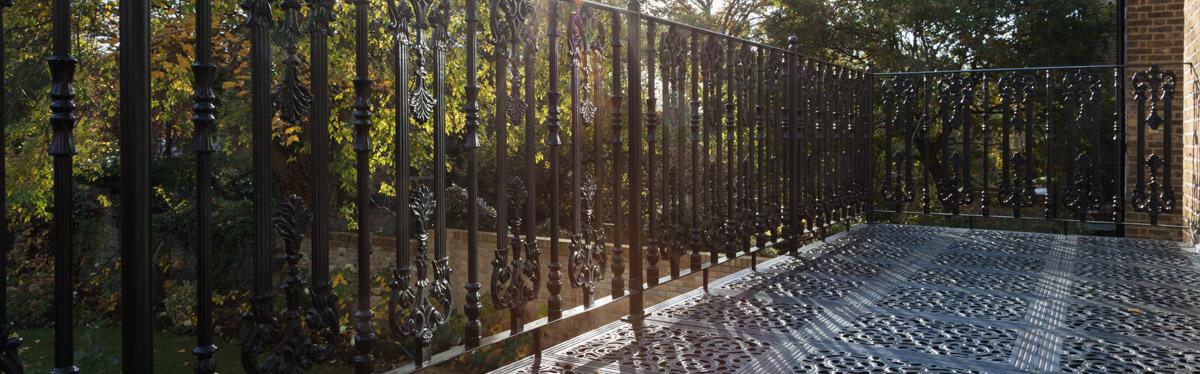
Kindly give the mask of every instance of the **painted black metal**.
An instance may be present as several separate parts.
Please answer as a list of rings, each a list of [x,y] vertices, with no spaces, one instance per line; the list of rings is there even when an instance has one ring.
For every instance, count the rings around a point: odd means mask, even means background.
[[[119,35],[122,42],[118,46],[120,86],[120,129],[119,134],[121,189],[120,219],[121,277],[122,370],[126,373],[148,373],[153,371],[153,348],[152,339],[154,315],[151,294],[152,251],[151,247],[150,166],[151,157],[150,88],[150,3],[145,0],[124,0],[119,3]]]
[[[642,84],[641,52],[642,54],[641,0],[629,0],[627,5],[630,14],[626,18],[628,47],[627,52],[628,94],[629,150],[630,156],[628,165],[629,183],[629,209],[631,220],[628,230],[630,242],[630,277],[629,281],[630,295],[629,307],[631,324],[639,328],[643,323],[645,309],[644,305],[643,290],[644,266],[642,232],[643,223],[642,204],[643,183],[642,143],[643,134],[642,123],[642,104],[640,100],[643,90]]]
[[[280,333],[273,309],[273,292],[271,284],[271,272],[273,268],[273,244],[271,236],[272,217],[270,181],[272,104],[270,91],[272,66],[271,27],[273,23],[270,0],[245,0],[241,4],[248,17],[247,22],[251,35],[251,94],[252,158],[253,162],[252,181],[254,248],[253,284],[250,309],[244,316],[247,332],[242,343],[242,365],[245,370],[252,373],[270,370],[269,364],[259,363],[258,356],[272,349],[271,342],[275,342]]]
[[[495,130],[497,137],[497,173],[501,187],[497,199],[497,247],[491,286],[493,301],[498,308],[509,310],[511,330],[515,334],[524,330],[527,304],[536,298],[540,285],[539,253],[535,239],[522,240],[522,215],[519,211],[514,214],[509,209],[519,210],[530,196],[526,195],[525,182],[519,177],[510,177],[508,173],[507,126],[524,124],[527,128],[527,143],[532,143],[532,106],[533,36],[532,24],[533,4],[527,0],[499,0],[492,3],[492,23],[497,53],[496,88],[500,93],[508,89],[508,94],[497,94]],[[524,62],[524,74],[519,74],[517,62]],[[531,223],[524,234],[532,238],[533,227]],[[514,82],[507,84],[504,76],[510,72]],[[523,81],[526,91],[523,98],[519,84]],[[533,173],[532,165],[528,165],[529,173]],[[535,245],[527,245],[532,240]]]
[[[464,309],[467,320],[465,327],[464,345],[468,348],[478,347],[481,343],[482,327],[480,316],[483,308],[479,291],[482,287],[478,279],[479,235],[479,177],[478,150],[480,146],[478,116],[479,111],[478,98],[479,93],[477,65],[478,53],[478,29],[479,25],[477,0],[466,0],[466,47],[467,51],[466,64],[467,78],[465,90],[466,99],[463,108],[465,115],[465,132],[463,143],[467,153],[468,173],[468,210],[467,214],[468,224],[468,276]]]
[[[446,227],[445,178],[446,139],[445,120],[445,54],[450,42],[447,30],[449,21],[449,1],[402,1],[388,3],[392,19],[393,47],[396,52],[393,72],[398,83],[396,98],[397,127],[395,135],[397,171],[401,206],[397,232],[408,239],[410,218],[416,218],[417,224],[415,258],[410,252],[407,240],[397,242],[398,255],[391,286],[393,296],[389,304],[389,323],[393,332],[400,336],[413,338],[413,348],[408,352],[416,367],[421,367],[431,360],[433,338],[437,329],[448,322],[453,309],[449,262],[445,246]],[[421,184],[413,196],[408,176],[411,165],[409,154],[411,123],[420,129],[431,119],[433,120],[433,189]],[[429,250],[430,225],[435,231],[432,255]],[[410,93],[409,81],[413,78],[415,82]],[[411,71],[408,67],[413,61],[415,65]]]
[[[54,201],[52,231],[55,279],[54,284],[54,333],[55,341],[53,373],[59,374],[79,372],[74,364],[73,285],[74,232],[73,227],[74,188],[73,181],[73,157],[76,153],[73,131],[76,123],[74,83],[77,61],[71,54],[71,8],[69,0],[55,0],[52,7],[53,54],[48,60],[51,77],[50,104],[50,123],[52,132],[48,152],[53,159],[53,179]]]
[[[312,259],[309,286],[310,304],[305,318],[308,329],[316,334],[317,340],[308,347],[309,357],[315,363],[327,362],[338,345],[342,344],[339,329],[338,296],[333,292],[329,272],[330,202],[329,159],[329,119],[331,115],[330,102],[328,40],[333,31],[331,24],[334,18],[333,0],[308,0],[309,16],[306,27],[310,37],[310,48],[311,62],[309,66],[311,87],[313,96],[308,119],[311,133],[309,137],[313,170],[311,182],[312,220],[310,255]]]
[[[932,190],[942,205],[938,212],[921,202],[920,214],[980,216],[1090,223],[1106,220],[1122,225],[1160,225],[1160,215],[1174,213],[1175,195],[1180,186],[1169,177],[1170,161],[1158,154],[1173,150],[1160,137],[1148,135],[1159,130],[1164,137],[1176,137],[1166,119],[1175,114],[1170,101],[1174,98],[1176,86],[1173,70],[1151,65],[1140,69],[1129,79],[1133,86],[1125,93],[1123,68],[1096,66],[949,72],[945,73],[874,75],[884,89],[879,96],[883,145],[882,179],[875,194],[895,204],[893,210],[910,214],[907,169],[913,169],[936,184]],[[1130,129],[1137,131],[1126,142],[1124,121],[1119,117],[1127,94],[1135,110]],[[1127,187],[1122,179],[1126,145],[1136,162]],[[1123,213],[1126,194],[1132,209],[1145,214],[1143,222],[1127,222]],[[998,216],[991,210],[996,204],[1011,209],[1011,215]],[[1040,214],[1030,215],[1027,208],[1037,209]],[[1111,83],[1103,76],[1111,72]]]
[[[688,41],[686,35],[677,26],[670,26],[662,36],[657,53],[661,60],[659,67],[662,74],[663,90],[662,162],[658,166],[665,177],[664,192],[660,198],[662,222],[658,227],[659,233],[657,241],[668,260],[672,279],[680,277],[681,259],[686,250],[688,233],[684,205],[684,196],[680,183],[683,177],[686,149],[683,145],[686,137],[683,131],[685,120],[684,100]],[[676,131],[676,138],[671,138],[672,128]]]
[[[1153,66],[1147,70],[1137,72],[1132,76],[1133,90],[1133,98],[1136,108],[1136,164],[1136,182],[1130,195],[1130,202],[1135,211],[1146,213],[1151,224],[1157,224],[1160,213],[1170,213],[1174,211],[1175,201],[1171,167],[1173,114],[1172,106],[1176,82],[1175,73]],[[1147,155],[1147,131],[1162,131],[1161,149],[1163,156],[1152,152]]]
[[[620,55],[622,45],[621,40],[621,13],[612,10],[609,14],[611,37],[610,41],[612,50],[610,58],[612,72],[610,92],[611,137],[609,142],[610,146],[611,170],[611,182],[609,191],[613,205],[609,218],[613,223],[612,235],[611,270],[613,275],[611,282],[611,291],[614,298],[624,296],[626,287],[624,275],[625,270],[624,257],[624,249],[621,242],[623,231],[622,220],[621,187],[623,174],[621,170],[623,146],[622,136],[623,122],[622,105],[624,101],[624,94],[621,87],[621,74],[622,62]]]
[[[19,352],[22,343],[22,339],[14,335],[14,325],[9,319],[7,304],[8,298],[7,288],[8,268],[8,256],[13,244],[12,235],[5,224],[0,227],[0,251],[0,372],[15,374],[24,373],[24,366],[20,359]],[[0,0],[0,144],[6,144],[7,112],[7,89],[5,72],[7,67],[6,50],[6,38],[4,24],[5,9],[14,5],[11,0]],[[0,181],[0,207],[7,207],[7,185],[6,181]],[[0,150],[0,175],[5,175],[6,167],[6,154],[5,150]],[[7,209],[0,209],[0,222],[7,222]]]
[[[215,124],[216,99],[213,89],[215,66],[212,61],[212,0],[197,0],[195,7],[196,18],[195,43],[195,58],[192,68],[194,77],[193,86],[193,150],[196,154],[196,228],[197,232],[196,251],[196,287],[197,345],[191,350],[196,359],[193,369],[196,374],[216,373],[216,364],[214,357],[217,350],[214,338],[212,293],[213,287],[212,246],[212,181],[213,177],[212,164],[213,145],[212,136]]]
[[[573,218],[570,256],[568,260],[568,275],[571,287],[580,289],[583,293],[583,307],[590,308],[594,300],[597,282],[603,279],[608,266],[604,241],[605,236],[596,213],[596,195],[598,187],[595,183],[592,173],[585,170],[582,151],[584,127],[590,125],[593,129],[595,139],[599,138],[600,128],[597,123],[596,95],[598,70],[592,64],[591,58],[599,51],[594,15],[590,9],[577,5],[570,18],[569,53],[571,61],[571,105],[572,211]],[[597,140],[593,146],[593,154],[598,155],[599,145]],[[593,172],[598,171],[598,162],[594,161],[592,166]]]
[[[369,75],[369,53],[368,36],[371,28],[369,16],[370,0],[353,0],[354,5],[355,29],[354,43],[355,47],[355,71],[352,127],[354,135],[353,148],[356,155],[356,217],[358,225],[357,242],[357,271],[356,310],[353,316],[355,355],[352,360],[357,374],[367,374],[374,371],[374,357],[372,353],[377,337],[374,331],[370,289],[372,278],[370,270],[370,215],[368,211],[371,191],[370,184],[370,160],[372,145],[370,140],[371,118],[371,87],[373,83]]]
[[[655,58],[657,54],[655,49],[656,33],[656,24],[652,21],[648,21],[646,27],[646,53],[647,95],[645,100],[646,124],[646,141],[647,145],[646,158],[647,195],[648,203],[647,210],[648,232],[646,238],[646,273],[645,278],[648,286],[652,287],[658,284],[659,276],[658,264],[662,248],[658,240],[660,232],[657,214],[660,208],[656,195],[656,178],[657,172],[656,154],[658,139],[656,132],[658,126],[657,109],[658,103],[655,86]],[[641,174],[640,170],[635,170],[636,174]]]
[[[1160,214],[1175,212],[1170,159],[1148,149],[1170,153],[1175,75],[1156,66],[1132,76],[1137,109],[1137,182],[1130,191],[1117,182],[1124,164],[1114,173],[1104,157],[1114,144],[1124,152],[1124,125],[1115,114],[1114,141],[1098,128],[1107,119],[1104,83],[1094,67],[947,73],[873,74],[795,54],[796,39],[780,49],[644,15],[637,0],[620,7],[577,2],[569,20],[571,166],[563,170],[560,116],[559,0],[548,2],[545,101],[538,99],[539,26],[531,0],[491,0],[490,12],[494,52],[496,161],[498,237],[491,288],[496,308],[508,310],[513,336],[527,328],[528,304],[538,298],[542,277],[537,235],[539,204],[549,207],[548,316],[546,323],[563,317],[560,235],[561,177],[570,172],[572,196],[568,282],[583,291],[585,308],[592,308],[596,284],[612,271],[613,299],[629,295],[631,322],[643,322],[643,288],[659,284],[659,259],[668,259],[672,279],[680,276],[681,259],[689,246],[692,272],[708,271],[699,251],[709,250],[708,267],[780,243],[792,248],[870,215],[876,193],[902,213],[910,203],[925,214],[986,215],[992,193],[1020,219],[1023,209],[1041,204],[1045,219],[1060,220],[1057,208],[1071,208],[1075,221],[1088,222],[1107,208],[1121,224],[1124,194],[1131,193],[1132,207],[1157,224]],[[243,0],[242,6],[249,17],[253,159],[254,283],[241,364],[250,372],[297,372],[331,358],[340,332],[329,277],[329,45],[333,0]],[[416,252],[398,241],[387,324],[399,337],[412,337],[414,368],[433,363],[432,338],[454,310],[447,244],[447,153],[457,149],[447,141],[447,73],[452,3],[447,0],[388,0],[393,38],[396,190],[401,208],[396,233],[417,238]],[[121,45],[122,189],[136,196],[122,205],[123,276],[124,371],[151,371],[149,282],[149,8],[146,1],[121,1],[121,33],[128,42]],[[75,60],[70,55],[70,2],[54,1],[50,153],[54,159],[56,294],[56,372],[75,372],[71,340],[72,176]],[[198,327],[195,372],[215,372],[211,291],[212,161],[215,108],[211,0],[198,0],[192,113],[197,177]],[[358,267],[354,365],[359,374],[374,371],[369,229],[371,132],[370,1],[349,0],[354,7],[355,80],[352,114],[357,177]],[[465,122],[462,144],[467,160],[468,274],[465,288],[466,352],[483,345],[478,261],[479,167],[478,3],[467,0]],[[295,126],[308,120],[314,169],[311,214],[300,197],[289,197],[271,219],[271,124],[274,115]],[[432,185],[411,186],[411,130],[432,123]],[[274,310],[272,226],[284,240],[284,311]],[[601,157],[598,99],[605,57],[612,68],[607,109],[609,157]],[[507,127],[524,127],[521,176],[509,169]],[[0,370],[21,370],[7,324],[0,331],[6,339]],[[312,279],[300,276],[300,242],[312,230]],[[282,45],[280,79],[273,89],[272,42]],[[875,79],[880,79],[881,128],[873,124]],[[1125,97],[1123,68],[1114,68],[1114,97]],[[882,147],[881,184],[875,186],[875,141]],[[308,84],[301,40],[305,31],[311,40]],[[539,176],[538,151],[546,151],[551,175]],[[606,13],[609,29],[596,32],[594,10]],[[999,185],[991,186],[991,158],[1000,159]],[[610,34],[611,56],[602,57],[600,33]],[[539,120],[545,120],[547,148],[539,148]],[[592,126],[593,151],[584,153],[586,127]],[[1164,144],[1151,144],[1148,131],[1163,131]],[[11,240],[5,232],[0,264],[3,268]],[[272,36],[274,3],[283,17]],[[608,263],[605,237],[612,237],[612,263]],[[981,130],[982,152],[975,151],[976,131]],[[602,193],[592,177],[610,181]],[[548,194],[537,191],[544,178],[550,184]],[[973,174],[972,163],[982,161],[982,174]],[[309,5],[307,30],[300,18]],[[991,106],[999,101],[999,122]],[[1111,193],[1114,206],[1102,206]],[[612,211],[598,214],[601,203]]]
[[[547,286],[550,295],[547,301],[548,319],[555,320],[562,317],[562,299],[560,295],[562,287],[562,276],[559,249],[560,243],[560,203],[561,199],[560,184],[560,167],[561,152],[560,115],[559,110],[560,94],[558,86],[559,80],[559,51],[558,47],[559,27],[559,0],[548,0],[548,65],[549,80],[547,94],[547,114],[546,123],[548,130],[546,143],[549,147],[548,156],[551,167],[550,256],[550,263],[548,267]],[[530,205],[536,208],[536,203]]]
[[[719,196],[722,178],[719,176],[721,143],[719,122],[722,118],[720,100],[720,86],[723,79],[721,71],[724,66],[724,55],[720,36],[709,35],[700,51],[700,67],[703,74],[703,87],[701,99],[703,107],[703,129],[700,172],[704,179],[711,183],[703,183],[704,189],[701,203],[704,218],[701,224],[705,246],[709,252],[709,263],[716,263],[726,238],[724,229],[725,216],[717,213],[722,211]],[[716,153],[714,158],[714,148]]]

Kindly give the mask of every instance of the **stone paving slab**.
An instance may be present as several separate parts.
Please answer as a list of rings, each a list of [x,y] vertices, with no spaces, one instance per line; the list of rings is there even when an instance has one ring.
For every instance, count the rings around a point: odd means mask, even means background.
[[[692,373],[1011,373],[1200,372],[1200,263],[1194,253],[1173,242],[895,225],[860,225],[847,234],[811,249],[800,257],[778,257],[762,264],[757,272],[746,270],[713,282],[708,293],[693,291],[647,309],[646,325],[639,335],[624,321],[615,322],[545,350],[535,368],[532,356],[496,371],[500,373]]]

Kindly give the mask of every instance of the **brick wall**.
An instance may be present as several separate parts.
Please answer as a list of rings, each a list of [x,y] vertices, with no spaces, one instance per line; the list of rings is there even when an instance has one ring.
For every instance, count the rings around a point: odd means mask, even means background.
[[[1181,63],[1184,61],[1185,45],[1183,41],[1185,29],[1184,11],[1186,2],[1192,3],[1196,0],[1128,0],[1127,5],[1127,60],[1130,65],[1159,64],[1161,69],[1173,71],[1184,82],[1189,81]],[[1184,193],[1191,190],[1191,178],[1194,174],[1187,165],[1195,141],[1189,139],[1185,147],[1188,130],[1184,128],[1184,120],[1190,112],[1184,102],[1187,83],[1177,85],[1172,106],[1184,110],[1175,110],[1169,122],[1173,132],[1185,136],[1174,136],[1171,155],[1163,155],[1163,136],[1161,131],[1148,131],[1146,139],[1148,143],[1147,152],[1170,157],[1173,186],[1177,192],[1176,208],[1184,212],[1159,215],[1160,225],[1185,225],[1184,217],[1192,217],[1196,206],[1194,193]],[[1127,81],[1128,93],[1126,124],[1128,156],[1127,160],[1128,180],[1127,191],[1131,191],[1136,182],[1136,169],[1138,161],[1136,155],[1136,108],[1133,101],[1132,84]],[[1132,237],[1173,240],[1185,240],[1186,230],[1165,227],[1127,226],[1125,235]],[[1136,222],[1148,222],[1147,215],[1133,211],[1127,198],[1126,220]],[[1127,72],[1127,80],[1135,73],[1145,68],[1130,68]]]
[[[1191,229],[1185,231],[1186,240],[1193,244],[1197,244],[1200,239],[1196,237],[1197,215],[1200,211],[1200,161],[1200,144],[1197,131],[1200,126],[1200,121],[1197,117],[1197,102],[1200,89],[1196,83],[1196,71],[1192,68],[1185,65],[1183,77],[1183,106],[1182,110],[1184,118],[1182,135],[1184,144],[1183,155],[1184,168],[1183,187],[1183,214],[1188,217],[1187,224]],[[1186,0],[1184,6],[1184,29],[1183,38],[1184,54],[1183,59],[1185,63],[1197,63],[1200,50],[1200,0]]]

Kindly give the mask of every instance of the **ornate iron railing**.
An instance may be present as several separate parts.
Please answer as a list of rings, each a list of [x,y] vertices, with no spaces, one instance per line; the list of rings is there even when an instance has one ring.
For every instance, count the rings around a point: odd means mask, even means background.
[[[373,349],[380,338],[401,341],[410,349],[413,370],[527,333],[596,309],[601,305],[628,297],[632,324],[642,323],[645,290],[700,272],[730,260],[774,246],[788,251],[863,218],[871,191],[871,77],[865,72],[778,48],[643,14],[637,0],[623,8],[592,2],[531,1],[355,0],[336,7],[333,0],[241,0],[249,47],[253,206],[253,282],[241,346],[241,367],[250,372],[299,372],[330,360],[342,342],[338,299],[353,298],[353,360],[356,373],[377,371]],[[120,97],[122,366],[127,373],[153,372],[150,197],[150,1],[120,1]],[[49,148],[53,161],[53,251],[55,263],[54,373],[77,373],[73,353],[73,172],[75,105],[71,0],[53,0]],[[217,113],[216,72],[227,67],[214,65],[212,1],[196,0],[195,5],[193,148],[196,154],[196,373],[213,373],[220,364],[215,359],[213,284],[213,134],[222,122]],[[330,278],[330,118],[330,39],[339,12],[353,19],[354,63],[352,120],[357,202],[357,287],[353,295],[334,295]],[[372,130],[393,133],[397,210],[395,263],[388,278],[388,315],[377,322],[372,310],[370,156],[380,148],[369,140]],[[491,200],[497,208],[492,279],[482,281],[479,204],[467,203],[467,284],[453,284],[447,242],[447,165],[451,151],[465,157],[468,201]],[[309,203],[292,194],[276,208],[272,178],[272,122],[305,126],[313,169]],[[460,299],[466,319],[463,345],[434,356],[432,338],[456,311]],[[485,339],[482,320],[484,292],[510,319],[509,331]],[[461,43],[465,77],[463,97],[448,95],[449,50]],[[371,71],[373,21],[384,20],[389,71]],[[4,324],[5,342],[0,371],[23,372],[9,324]],[[372,78],[387,74],[395,82],[394,102],[376,102]],[[509,127],[523,129],[521,166],[510,162]],[[461,106],[465,124],[459,139],[447,128],[448,106]],[[495,167],[496,196],[480,194],[480,167]],[[433,164],[418,168],[408,156],[413,146],[430,147]],[[480,110],[481,76],[495,90],[491,110]],[[3,271],[10,242],[6,234],[0,254],[0,317],[4,317]],[[300,269],[304,236],[310,236],[311,274],[306,278]],[[496,153],[494,165],[481,165],[479,152],[489,135]],[[527,315],[544,287],[548,313],[541,319]],[[411,182],[410,169],[429,170],[430,186]],[[372,118],[376,105],[394,105],[395,118]],[[550,236],[548,263],[542,263],[538,234]],[[582,306],[564,305],[563,291],[582,293]],[[431,144],[416,143],[413,134],[431,124]],[[597,284],[609,279],[613,295],[596,300]],[[282,283],[277,285],[275,255],[284,258]],[[538,172],[539,153],[549,162],[549,176]],[[493,71],[479,71],[479,58],[491,58]],[[480,35],[493,47],[490,55],[480,54]],[[562,174],[568,174],[570,193],[563,197]],[[565,226],[558,213],[568,205],[571,215]],[[563,249],[559,237],[565,227],[570,245]],[[284,294],[284,304],[274,302],[277,290]],[[465,30],[452,30],[461,16]],[[549,79],[538,77],[545,65]]]
[[[1181,188],[1173,152],[1177,74],[1158,66],[1102,66],[873,74],[778,48],[643,14],[636,0],[624,8],[584,1],[476,0],[355,0],[336,7],[333,0],[242,0],[249,42],[253,207],[253,287],[241,342],[242,367],[249,372],[298,372],[330,360],[342,342],[338,300],[353,299],[353,365],[360,374],[377,370],[373,349],[380,338],[399,341],[410,349],[413,370],[529,333],[597,309],[601,305],[628,297],[631,324],[642,324],[645,291],[721,264],[769,248],[791,250],[873,214],[897,213],[1051,219],[1057,221],[1172,226],[1164,217],[1178,217]],[[123,371],[131,373],[153,372],[150,197],[150,1],[124,0],[120,2],[121,315]],[[76,373],[73,340],[75,92],[71,0],[53,0],[49,146],[53,169],[54,373]],[[352,118],[357,204],[357,287],[353,295],[334,295],[330,278],[330,96],[330,37],[339,12],[352,17],[355,61]],[[226,68],[212,63],[212,0],[196,0],[193,118],[196,177],[197,374],[216,371],[213,313],[213,133],[221,123],[216,110],[215,71]],[[395,263],[388,278],[387,317],[377,319],[372,310],[370,156],[381,148],[369,141],[372,130],[392,133],[397,204]],[[289,196],[276,211],[271,180],[273,120],[305,126],[313,168],[309,203]],[[467,282],[453,285],[447,240],[447,163],[460,155],[466,167]],[[466,321],[461,345],[435,355],[431,342],[462,301]],[[372,19],[386,23],[387,71],[371,71]],[[479,199],[496,205],[496,247],[481,249]],[[4,322],[0,371],[23,372],[11,325]],[[482,302],[487,298],[509,318],[508,331],[485,338]],[[0,246],[0,319],[7,320],[5,280],[11,236],[5,232]],[[461,55],[465,80],[462,97],[449,94],[448,63]],[[393,102],[376,102],[372,78],[387,74],[394,83]],[[495,196],[481,195],[480,171],[494,166]],[[409,156],[413,147],[429,147],[433,163],[419,168]],[[311,276],[303,277],[301,240],[310,236]],[[462,135],[447,128],[452,106],[462,107]],[[545,281],[547,316],[529,316]],[[393,105],[395,118],[371,118],[376,105]],[[523,130],[520,150],[510,150],[509,127]],[[490,107],[480,107],[481,81],[495,95]],[[481,164],[479,151],[491,141],[495,164]],[[411,181],[410,169],[428,170],[430,185]],[[491,258],[492,278],[481,280],[480,257]],[[282,285],[275,284],[275,255],[283,253]],[[582,306],[565,305],[564,291],[581,293]],[[425,128],[432,128],[429,145],[413,140]],[[538,234],[551,237],[545,264]],[[608,280],[613,295],[597,298],[598,286]],[[550,173],[539,173],[539,153],[549,162]],[[490,55],[480,53],[480,35],[492,46]],[[479,58],[490,59],[492,71],[479,71]],[[12,2],[0,0],[0,20]],[[0,105],[5,90],[0,59]],[[282,306],[274,301],[277,288],[285,295]]]
[[[876,74],[876,107],[881,115],[874,129],[881,153],[874,193],[878,198],[875,212],[978,217],[994,217],[1116,224],[1118,229],[1128,225],[1182,226],[1179,201],[1182,182],[1176,175],[1183,167],[1172,160],[1182,124],[1179,114],[1180,66],[1090,66]]]
[[[242,0],[249,42],[254,247],[252,299],[245,317],[241,367],[250,372],[298,372],[330,360],[342,342],[338,300],[353,299],[353,365],[360,374],[377,370],[373,349],[380,338],[409,346],[413,370],[526,334],[597,309],[601,305],[628,298],[631,324],[642,324],[645,290],[708,270],[726,261],[773,247],[789,251],[872,214],[902,213],[1047,219],[1055,221],[1175,226],[1182,190],[1173,159],[1178,75],[1158,66],[1100,66],[872,74],[778,48],[643,14],[636,0],[624,8],[584,1],[476,0],[354,0],[336,7],[333,0]],[[120,1],[120,200],[122,366],[126,373],[153,372],[150,197],[150,3],[146,0]],[[71,0],[53,0],[49,146],[53,169],[54,373],[76,373],[73,340],[75,92]],[[357,287],[353,295],[334,295],[330,278],[330,100],[330,37],[339,12],[352,17],[355,61],[352,118],[357,204]],[[193,143],[196,156],[196,373],[216,371],[213,313],[213,134],[218,125],[215,73],[224,67],[212,63],[212,0],[196,0]],[[388,278],[387,316],[377,319],[372,309],[370,156],[381,148],[369,141],[372,130],[392,133],[397,205],[395,262]],[[276,211],[271,180],[273,120],[305,126],[313,168],[309,203],[289,196]],[[466,167],[467,282],[453,285],[447,239],[447,163],[460,155]],[[466,319],[461,346],[434,355],[432,338],[456,312],[459,299]],[[496,205],[496,248],[480,248],[480,199]],[[0,371],[23,372],[11,325],[4,322]],[[487,298],[509,318],[508,331],[485,338],[482,302]],[[11,236],[5,231],[0,246],[0,319],[7,320],[5,280]],[[462,96],[449,95],[448,63],[460,56],[465,76]],[[389,70],[372,72],[371,38],[386,38]],[[393,102],[376,102],[372,78],[387,74],[394,83]],[[480,171],[495,169],[495,196],[481,195]],[[302,239],[310,236],[311,276],[301,274]],[[433,164],[420,167],[409,156],[414,147],[428,147]],[[452,106],[462,108],[462,135],[447,128]],[[547,315],[529,315],[545,281]],[[393,105],[395,118],[371,118],[376,105]],[[520,150],[510,150],[509,127],[523,130]],[[480,107],[481,81],[495,95],[490,107]],[[479,151],[490,141],[495,163],[481,165]],[[428,170],[431,183],[411,182],[410,169]],[[480,257],[491,258],[491,279],[481,280]],[[582,306],[565,305],[564,291],[581,293]],[[431,145],[417,142],[414,132],[432,128]],[[275,284],[276,254],[284,258],[282,284]],[[597,299],[598,286],[608,280],[613,294]],[[551,237],[545,264],[538,234]],[[382,20],[389,32],[373,35],[373,20]],[[480,53],[480,35],[492,46],[490,55]],[[550,172],[539,173],[539,154],[544,155]],[[490,59],[492,71],[480,71],[479,58]],[[0,21],[12,2],[0,0]],[[5,90],[0,59],[0,105]],[[274,302],[277,287],[286,302]]]

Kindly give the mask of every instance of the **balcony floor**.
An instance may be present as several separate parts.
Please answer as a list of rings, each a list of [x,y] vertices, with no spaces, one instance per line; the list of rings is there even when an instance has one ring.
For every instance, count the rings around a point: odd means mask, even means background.
[[[709,295],[697,290],[649,308],[640,344],[626,322],[618,321],[545,350],[538,368],[547,373],[638,372],[782,373],[873,372],[1001,373],[1014,372],[1200,372],[1200,274],[1195,255],[1176,243],[1125,239],[891,225],[862,226],[805,253],[802,259],[782,256],[761,264],[758,273],[743,271],[711,283]],[[530,372],[532,357],[503,368],[497,372]]]

